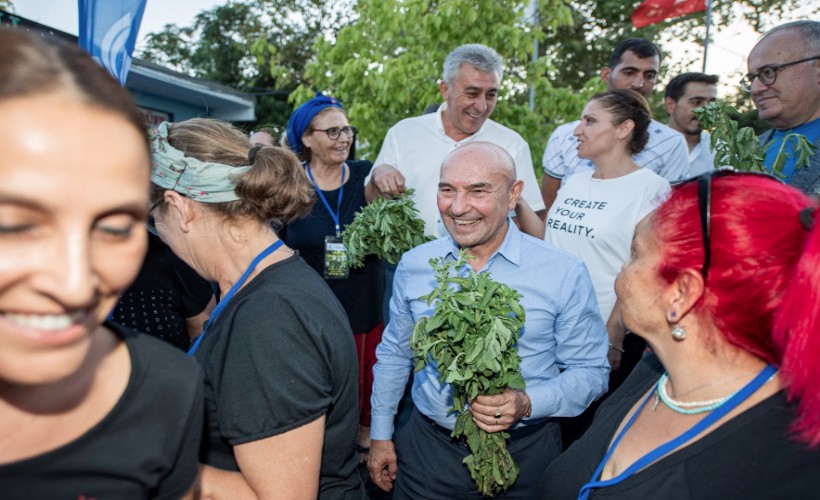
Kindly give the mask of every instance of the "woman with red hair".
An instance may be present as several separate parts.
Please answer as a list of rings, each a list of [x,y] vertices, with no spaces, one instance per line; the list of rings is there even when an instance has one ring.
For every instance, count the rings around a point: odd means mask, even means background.
[[[542,492],[550,498],[807,498],[816,495],[816,474],[820,467],[820,231],[816,201],[768,176],[719,170],[674,187],[670,199],[639,223],[633,240],[631,260],[624,265],[615,283],[625,325],[646,340],[654,352],[643,359],[626,383],[601,406],[588,433],[550,466],[542,481]]]

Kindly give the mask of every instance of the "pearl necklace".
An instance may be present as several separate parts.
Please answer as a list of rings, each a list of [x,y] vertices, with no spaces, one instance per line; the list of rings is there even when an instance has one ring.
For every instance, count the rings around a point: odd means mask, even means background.
[[[661,400],[667,407],[678,413],[691,415],[709,412],[718,408],[724,404],[735,395],[739,391],[736,391],[726,396],[709,400],[702,401],[684,402],[675,400],[669,396],[667,391],[668,379],[668,374],[664,373],[659,380],[656,389],[652,410],[654,411]]]

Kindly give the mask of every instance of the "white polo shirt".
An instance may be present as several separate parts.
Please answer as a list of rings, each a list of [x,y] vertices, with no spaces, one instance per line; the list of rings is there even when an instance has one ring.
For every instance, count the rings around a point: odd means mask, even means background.
[[[649,139],[644,150],[633,156],[633,160],[641,167],[648,168],[672,183],[687,179],[690,171],[688,146],[682,134],[653,119],[648,127]],[[558,126],[550,137],[545,150],[542,163],[546,174],[562,180],[562,185],[573,174],[594,168],[591,160],[579,158],[577,152],[578,139],[573,136],[573,132],[580,122],[580,120]]]
[[[700,136],[700,142],[695,145],[689,152],[689,176],[694,177],[710,171],[714,169],[714,163],[715,153],[711,150],[710,141],[710,134],[704,130]]]
[[[441,165],[446,156],[456,148],[474,141],[486,141],[502,147],[513,157],[518,178],[523,180],[523,197],[535,212],[545,208],[535,175],[529,146],[517,132],[488,119],[476,133],[460,141],[456,141],[445,134],[441,115],[447,107],[445,102],[437,112],[402,120],[388,130],[383,145],[374,165],[388,164],[397,168],[405,178],[405,187],[415,189],[414,200],[425,223],[425,233],[438,238],[447,234],[437,207],[437,193]],[[365,180],[365,185],[370,179],[369,175]]]

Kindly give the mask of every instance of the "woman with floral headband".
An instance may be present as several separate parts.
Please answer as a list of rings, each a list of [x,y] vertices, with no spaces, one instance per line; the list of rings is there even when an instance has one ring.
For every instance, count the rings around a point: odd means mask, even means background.
[[[367,160],[351,161],[349,155],[355,139],[355,128],[351,127],[341,102],[331,97],[318,94],[294,110],[289,120],[287,130],[289,146],[303,162],[303,167],[316,188],[317,198],[309,215],[286,225],[281,233],[282,238],[302,256],[309,265],[323,277],[346,311],[356,344],[359,364],[359,427],[357,443],[362,460],[366,459],[370,441],[370,401],[375,350],[380,341],[383,328],[381,307],[384,289],[384,271],[382,261],[372,255],[365,258],[363,267],[348,268],[339,232],[354,220],[355,214],[367,205],[364,192],[364,181],[373,165]]]
[[[116,301],[137,275],[145,253],[150,157],[144,124],[128,93],[79,47],[0,26],[0,151],[0,407],[0,497],[7,499],[167,499],[192,498],[197,472],[203,412],[201,371],[197,364],[164,342],[105,321]]]
[[[204,331],[188,351],[202,364],[205,372],[206,425],[202,453],[202,494],[207,498],[284,498],[361,499],[365,494],[357,469],[355,441],[357,426],[357,385],[355,348],[344,310],[320,277],[275,235],[272,222],[287,222],[310,211],[315,197],[313,189],[296,156],[286,149],[252,146],[246,136],[230,125],[213,119],[194,119],[174,124],[163,123],[153,135],[152,211],[159,235],[179,257],[207,279],[218,284],[221,298]]]

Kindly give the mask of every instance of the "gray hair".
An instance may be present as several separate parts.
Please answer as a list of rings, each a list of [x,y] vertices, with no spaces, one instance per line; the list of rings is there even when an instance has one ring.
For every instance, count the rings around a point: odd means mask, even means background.
[[[807,50],[807,56],[811,56],[820,55],[820,21],[810,20],[799,20],[782,24],[775,27],[768,31],[759,39],[758,44],[774,33],[790,30],[796,30],[804,42]]]
[[[461,65],[466,63],[485,73],[497,73],[499,81],[502,79],[504,70],[502,58],[496,51],[482,44],[466,44],[456,48],[445,58],[443,66],[443,81],[448,84],[452,84],[459,75]]]

